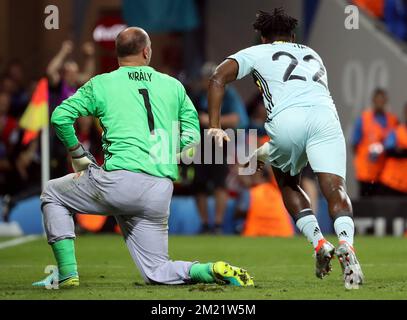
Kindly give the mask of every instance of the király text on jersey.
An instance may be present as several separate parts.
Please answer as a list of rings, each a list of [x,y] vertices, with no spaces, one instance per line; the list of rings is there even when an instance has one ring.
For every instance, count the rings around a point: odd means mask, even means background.
[[[128,74],[129,80],[140,81],[150,81],[151,83],[152,73],[145,72],[141,71],[135,71],[133,72],[128,72]]]

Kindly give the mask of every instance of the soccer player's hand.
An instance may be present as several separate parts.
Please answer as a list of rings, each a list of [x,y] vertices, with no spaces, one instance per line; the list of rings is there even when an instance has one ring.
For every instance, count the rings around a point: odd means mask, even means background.
[[[72,160],[72,166],[75,172],[79,172],[87,169],[90,163],[92,163],[97,164],[95,159],[91,153],[85,150],[83,146],[80,144],[69,150]]]
[[[223,145],[223,141],[229,142],[230,140],[230,139],[227,134],[223,129],[219,128],[210,128],[208,131],[208,135],[211,136],[213,136],[215,139],[215,143],[220,147],[224,146]]]

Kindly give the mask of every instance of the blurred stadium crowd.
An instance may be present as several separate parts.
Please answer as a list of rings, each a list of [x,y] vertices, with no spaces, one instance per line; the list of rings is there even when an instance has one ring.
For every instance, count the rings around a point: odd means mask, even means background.
[[[371,16],[380,20],[384,22],[386,29],[398,39],[405,41],[407,41],[407,1],[403,0],[352,0],[352,2]]]
[[[251,176],[237,175],[237,165],[225,164],[180,165],[180,178],[175,184],[175,196],[194,196],[200,217],[202,233],[221,233],[228,199],[234,198],[237,204],[233,215],[238,222],[234,227],[236,231],[245,235],[278,236],[292,236],[295,231],[283,204],[280,193],[269,167]],[[380,195],[407,196],[407,103],[404,112],[404,119],[398,119],[386,109],[389,98],[385,88],[377,88],[372,94],[372,101],[355,121],[352,140],[347,142],[352,146],[355,173],[359,184],[360,198]],[[2,214],[7,221],[14,205],[23,199],[41,193],[41,162],[39,137],[25,144],[23,140],[23,130],[19,126],[19,120],[31,98],[36,82],[26,76],[25,67],[23,61],[13,60],[2,64],[0,76],[0,192],[3,202]],[[62,44],[45,71],[49,85],[49,107],[50,113],[65,99],[74,93],[80,86],[97,73],[94,44],[88,42],[78,49],[73,42],[66,40]],[[243,101],[238,92],[233,86],[228,86],[225,96],[221,120],[223,128],[247,129],[247,142],[256,139],[259,146],[269,139],[263,127],[266,117],[266,112],[260,92],[247,101]],[[394,0],[354,0],[353,3],[385,22],[389,30],[397,38],[407,40],[407,2]],[[161,70],[179,78],[184,84],[198,111],[202,130],[208,127],[207,99],[206,95],[209,78],[216,66],[213,62],[206,62],[200,68],[199,77],[193,80],[186,80],[181,70],[175,70],[172,64],[164,65]],[[77,120],[76,129],[79,140],[95,157],[100,164],[104,163],[100,138],[103,129],[93,118],[85,117]],[[51,162],[51,179],[73,172],[66,151],[51,128],[50,138]],[[312,169],[308,167],[304,170],[302,183],[314,206],[318,203],[319,192]],[[83,217],[78,219],[85,229],[99,231],[107,225],[114,228],[114,223],[95,223]],[[215,203],[215,218],[210,221],[208,210],[208,196],[213,196]],[[83,58],[80,64],[71,58],[73,50],[82,50]],[[257,129],[257,137],[250,136],[248,129]]]

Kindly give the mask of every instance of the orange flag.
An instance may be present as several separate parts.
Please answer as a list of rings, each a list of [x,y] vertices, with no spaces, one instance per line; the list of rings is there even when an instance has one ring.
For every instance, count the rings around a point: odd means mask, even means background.
[[[23,140],[23,144],[27,144],[37,137],[39,131],[43,128],[47,126],[49,122],[48,108],[48,81],[46,78],[42,78],[38,83],[31,100],[29,104],[21,118],[19,123],[21,128],[25,129]]]

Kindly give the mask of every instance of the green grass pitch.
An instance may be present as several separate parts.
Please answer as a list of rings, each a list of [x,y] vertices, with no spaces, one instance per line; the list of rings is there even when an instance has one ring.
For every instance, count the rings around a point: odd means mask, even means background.
[[[181,285],[177,286],[145,285],[142,280],[120,236],[110,235],[84,235],[77,238],[76,247],[81,283],[80,288],[60,290],[49,290],[30,287],[31,283],[45,276],[43,272],[46,265],[54,263],[50,247],[43,238],[31,242],[0,250],[0,299],[195,299],[407,299],[407,238],[387,238],[357,237],[356,249],[365,274],[366,282],[362,289],[351,291],[345,290],[341,279],[339,262],[333,261],[334,270],[330,276],[320,281],[314,275],[314,261],[311,247],[303,237],[288,239],[264,238],[246,238],[230,236],[198,236],[194,237],[170,236],[170,255],[172,259],[185,260],[213,261],[222,259],[245,268],[255,277],[255,287],[249,288],[229,287],[214,285]],[[0,243],[6,239],[0,238]]]

